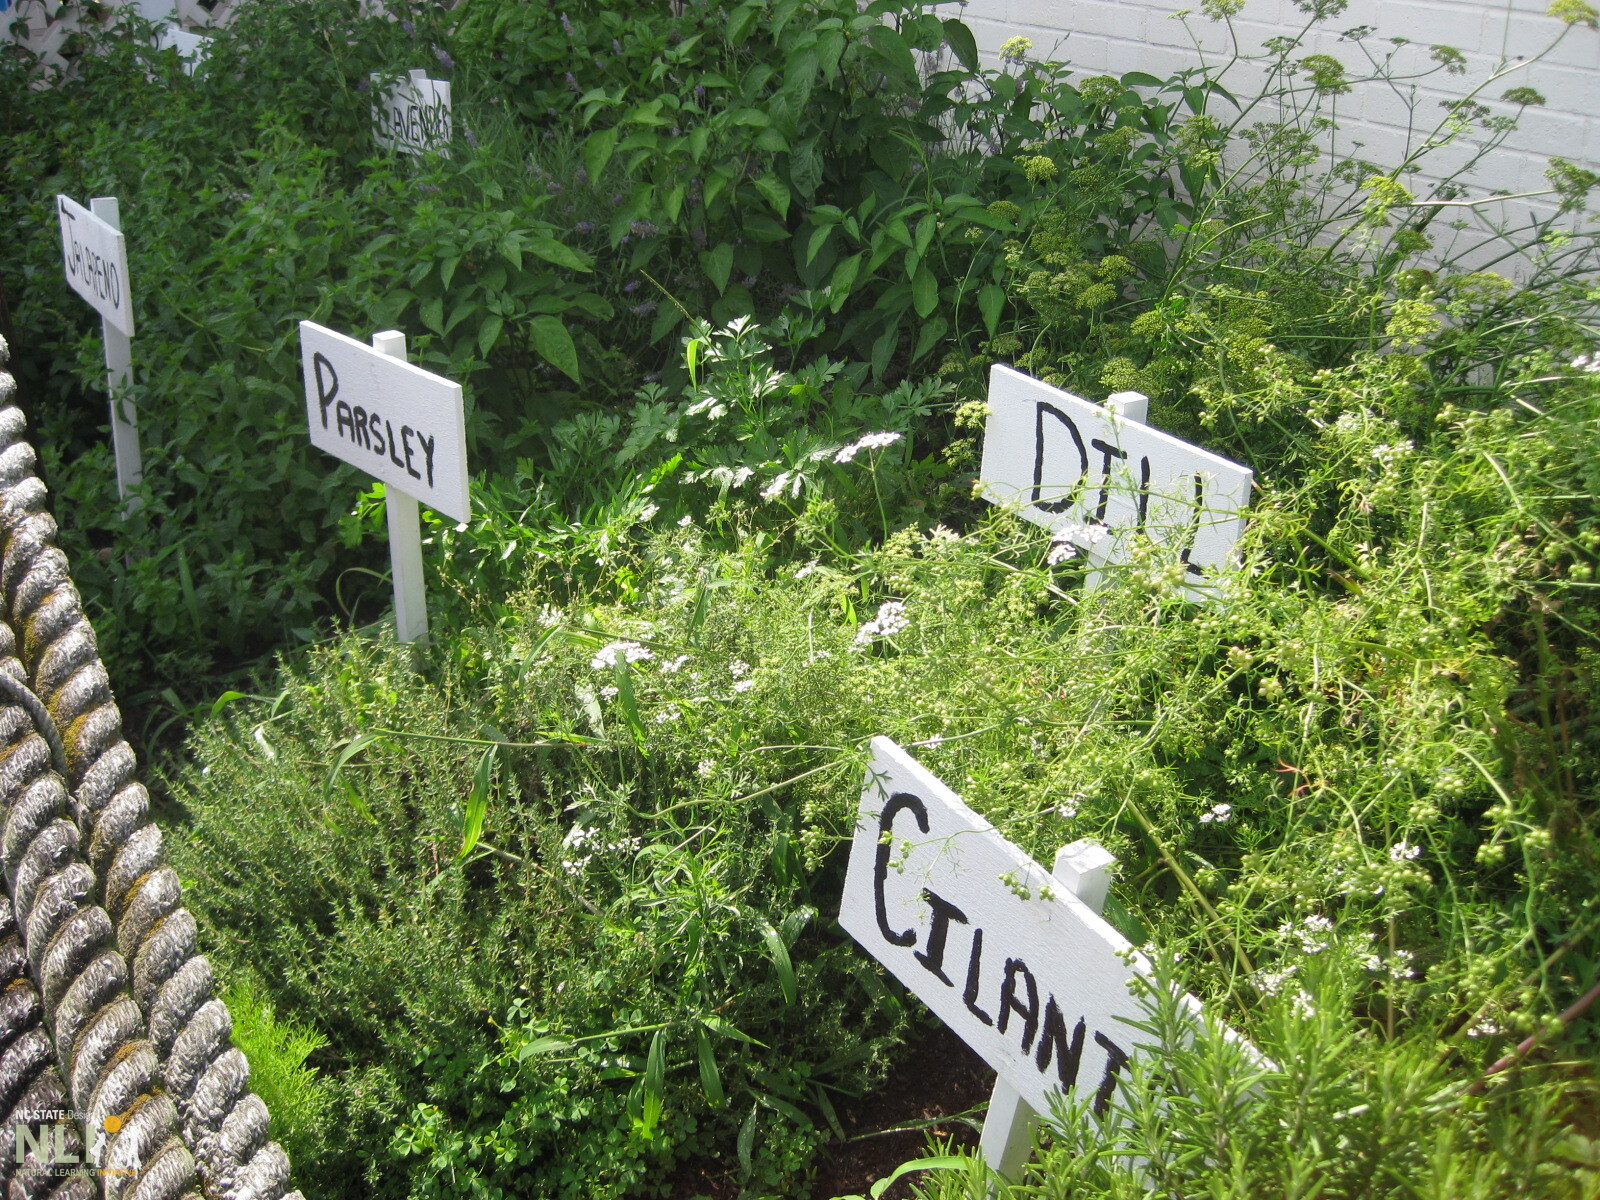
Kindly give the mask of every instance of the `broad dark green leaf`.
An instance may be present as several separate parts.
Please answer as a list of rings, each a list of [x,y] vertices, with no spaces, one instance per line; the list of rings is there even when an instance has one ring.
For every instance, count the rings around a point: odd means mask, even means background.
[[[723,243],[710,250],[701,253],[699,257],[702,268],[720,294],[726,290],[733,263],[733,248],[731,244]]]
[[[529,330],[533,347],[538,354],[553,366],[560,370],[575,382],[581,382],[577,353],[573,340],[565,325],[559,318],[549,315],[534,316],[529,323]]]
[[[997,284],[988,284],[980,291],[978,297],[978,305],[983,318],[988,335],[991,339],[996,335],[1000,318],[1005,304],[1005,290]]]
[[[867,34],[868,42],[878,54],[885,70],[890,74],[898,77],[900,81],[913,87],[918,85],[919,79],[912,51],[903,37],[888,25],[879,24],[872,27]]]
[[[612,156],[617,143],[617,130],[613,127],[598,131],[590,136],[585,144],[584,153],[585,167],[594,186],[600,186],[603,173]]]
[[[953,17],[943,22],[945,40],[960,63],[969,71],[976,72],[979,68],[978,50],[975,38],[969,27],[963,22]]]
[[[592,263],[588,255],[576,250],[553,238],[541,236],[533,236],[525,240],[524,249],[554,264],[585,273],[592,271]]]

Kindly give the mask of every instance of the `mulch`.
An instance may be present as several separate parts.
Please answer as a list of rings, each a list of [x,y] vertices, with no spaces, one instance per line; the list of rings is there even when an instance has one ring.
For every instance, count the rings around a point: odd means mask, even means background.
[[[944,1025],[929,1025],[916,1030],[881,1089],[855,1100],[834,1101],[845,1139],[825,1143],[817,1154],[817,1171],[808,1191],[797,1194],[796,1200],[832,1200],[837,1196],[866,1195],[871,1183],[892,1173],[902,1162],[928,1154],[929,1135],[938,1140],[940,1154],[959,1146],[976,1148],[979,1134],[963,1120],[937,1121],[965,1113],[988,1100],[995,1074]],[[670,1200],[736,1200],[740,1193],[738,1165],[700,1158],[681,1164],[671,1178]],[[885,1192],[882,1200],[910,1200],[912,1177],[899,1181]],[[931,1121],[935,1124],[912,1129],[903,1127]],[[966,1119],[981,1124],[981,1113]]]

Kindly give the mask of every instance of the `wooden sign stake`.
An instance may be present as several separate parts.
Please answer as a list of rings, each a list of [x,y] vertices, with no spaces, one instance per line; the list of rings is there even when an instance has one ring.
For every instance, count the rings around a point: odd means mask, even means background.
[[[1039,1115],[1004,1078],[997,1078],[980,1138],[980,1151],[987,1165],[1004,1179],[1014,1180],[1029,1156],[1032,1142],[1032,1128]],[[1083,839],[1059,849],[1051,873],[1059,883],[1098,915],[1106,900],[1116,858],[1092,839]]]
[[[102,334],[108,387],[112,440],[119,500],[123,501],[125,515],[135,512],[142,502],[132,491],[142,480],[142,459],[136,409],[126,393],[132,382],[131,361],[131,338],[102,315]],[[120,230],[119,200],[115,197],[99,197],[90,199],[90,212],[116,230]]]
[[[426,641],[428,629],[421,546],[419,504],[414,497],[389,484],[385,487],[387,524],[391,554],[395,619],[398,640],[404,643]],[[371,344],[378,352],[403,360],[407,358],[406,334],[392,330],[372,334]]]

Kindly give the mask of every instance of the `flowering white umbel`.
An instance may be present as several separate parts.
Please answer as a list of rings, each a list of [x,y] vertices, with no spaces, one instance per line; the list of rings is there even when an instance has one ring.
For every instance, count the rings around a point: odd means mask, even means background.
[[[891,600],[883,603],[880,607],[875,618],[861,625],[855,637],[855,645],[867,645],[878,638],[894,636],[908,628],[908,622],[904,615],[904,604],[900,601]]]
[[[879,432],[866,434],[855,442],[842,448],[834,454],[833,461],[838,464],[846,464],[851,462],[857,454],[864,450],[873,450],[885,448],[901,440],[902,435],[897,432]]]
[[[1225,823],[1231,818],[1232,810],[1231,804],[1225,803],[1217,803],[1209,811],[1201,815],[1200,822],[1205,824],[1214,823]]]
[[[1060,528],[1053,536],[1050,550],[1047,556],[1048,565],[1055,566],[1077,554],[1080,546],[1094,547],[1108,535],[1108,529],[1104,525],[1092,523],[1087,524],[1073,523]]]
[[[623,640],[610,643],[595,653],[590,663],[591,668],[596,670],[614,667],[619,661],[636,662],[653,658],[654,654],[649,649],[634,641]]]
[[[1402,841],[1390,847],[1388,853],[1391,861],[1398,862],[1413,860],[1417,858],[1421,852],[1421,846]]]
[[[1591,373],[1600,373],[1600,351],[1589,354],[1581,355],[1571,362],[1571,366],[1576,369]]]

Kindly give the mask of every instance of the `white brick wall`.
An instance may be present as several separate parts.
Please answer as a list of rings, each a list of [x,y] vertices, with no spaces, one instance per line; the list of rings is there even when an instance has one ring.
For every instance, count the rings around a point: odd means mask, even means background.
[[[1524,109],[1519,127],[1485,164],[1465,178],[1473,198],[1495,190],[1518,192],[1547,189],[1543,174],[1552,154],[1600,171],[1600,33],[1580,25],[1569,28],[1545,14],[1549,0],[1353,0],[1342,14],[1315,25],[1298,54],[1325,53],[1340,59],[1351,76],[1370,73],[1365,51],[1380,59],[1394,49],[1393,68],[1407,73],[1430,68],[1429,45],[1451,45],[1466,57],[1466,75],[1435,74],[1418,83],[1416,125],[1429,130],[1445,112],[1438,101],[1462,98],[1501,67],[1515,67],[1509,75],[1490,83],[1476,97],[1497,113],[1516,113],[1498,98],[1510,86],[1532,86],[1545,96],[1545,107]],[[1198,10],[1199,0],[962,0],[958,12],[973,30],[987,62],[997,65],[999,46],[1010,37],[1025,36],[1033,41],[1032,57],[1067,62],[1078,77],[1140,70],[1161,78],[1200,62],[1193,43],[1197,39],[1217,66],[1227,61],[1229,48],[1224,25],[1208,21]],[[1405,152],[1408,112],[1400,97],[1383,84],[1371,83],[1339,98],[1333,115],[1341,122],[1334,150],[1390,166]],[[1291,0],[1248,0],[1232,23],[1244,52],[1258,52],[1265,37],[1299,34],[1309,19]],[[1236,68],[1223,81],[1236,95],[1246,96],[1260,79],[1259,72]],[[1468,157],[1470,147],[1462,143],[1429,158],[1446,172]],[[1376,27],[1362,42],[1340,41],[1340,33],[1365,24]],[[1442,170],[1423,171],[1411,184],[1422,195]],[[1566,36],[1541,61],[1515,66],[1546,48],[1566,29]],[[1172,16],[1184,7],[1194,9],[1186,23]],[[1407,37],[1413,44],[1395,48],[1388,38]],[[1223,103],[1215,114],[1225,121],[1232,110]],[[1533,212],[1551,212],[1552,206],[1531,202]]]

